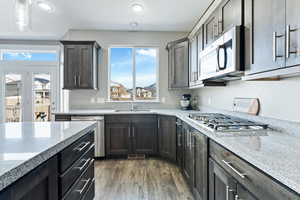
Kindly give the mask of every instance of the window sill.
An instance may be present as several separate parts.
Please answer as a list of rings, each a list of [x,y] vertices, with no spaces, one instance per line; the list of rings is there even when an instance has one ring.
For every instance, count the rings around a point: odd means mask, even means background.
[[[161,103],[161,101],[159,100],[149,100],[141,101],[143,100],[139,101],[118,101],[110,100],[106,100],[105,103]]]

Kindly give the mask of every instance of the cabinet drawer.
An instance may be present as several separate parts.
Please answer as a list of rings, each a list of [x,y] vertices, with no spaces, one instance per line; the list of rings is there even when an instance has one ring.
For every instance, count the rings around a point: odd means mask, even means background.
[[[95,181],[93,178],[93,180],[87,191],[82,199],[83,200],[93,200],[95,196]]]
[[[90,162],[93,158],[94,149],[94,145],[92,145],[84,154],[84,155],[75,162],[65,173],[60,176],[60,196],[63,196],[77,179],[85,170],[88,166]]]
[[[91,160],[88,167],[85,171],[71,188],[69,191],[63,199],[64,200],[78,200],[82,199],[82,198],[88,190],[90,186],[93,182],[94,178],[94,160]]]
[[[94,142],[94,131],[91,131],[90,133],[84,136],[78,140],[62,151],[59,155],[59,172],[62,173],[66,170],[79,158],[86,152],[86,150],[90,148],[90,147]]]
[[[210,156],[248,190],[253,194],[259,199],[268,200],[298,200],[299,198],[297,195],[285,187],[278,183],[270,177],[254,167],[231,152],[227,150],[218,144],[210,140]]]

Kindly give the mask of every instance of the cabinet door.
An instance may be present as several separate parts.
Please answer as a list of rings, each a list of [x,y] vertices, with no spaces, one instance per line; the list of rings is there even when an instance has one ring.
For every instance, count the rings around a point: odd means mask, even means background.
[[[170,83],[171,81],[171,89],[182,88],[187,88],[189,85],[189,72],[188,74],[189,68],[189,46],[188,41],[183,41],[171,47],[170,51],[172,51],[169,55],[171,56],[171,60],[170,58],[171,63],[169,63],[169,67],[171,67],[170,73],[169,76],[171,78]]]
[[[65,45],[64,48],[64,89],[73,89],[77,87],[77,81],[78,67],[80,62],[79,57],[79,50],[77,46],[78,45]]]
[[[176,124],[177,143],[177,144],[176,152],[177,150],[176,158],[177,156],[176,160],[178,165],[182,170],[183,165],[183,161],[184,141],[183,135],[182,122],[181,120],[177,119]]]
[[[208,142],[207,137],[203,135],[199,132],[195,132],[197,133],[194,133],[195,141],[195,169],[195,176],[194,183],[195,195],[197,199],[202,200],[207,199],[208,195],[208,183],[207,179],[208,171]]]
[[[243,0],[227,0],[220,6],[221,18],[222,18],[221,22],[221,30],[219,31],[223,32],[227,31],[231,28],[235,26],[239,26],[242,25],[243,7]]]
[[[165,158],[175,162],[176,160],[176,119],[175,117],[165,116],[159,116],[158,119],[158,128],[159,148],[159,152],[161,156]]]
[[[91,45],[77,45],[79,56],[79,61],[77,79],[77,85],[79,89],[93,89],[93,46]]]
[[[197,38],[199,39],[197,39],[198,41],[198,79],[197,77],[198,81],[200,81],[201,73],[201,60],[200,53],[203,51],[204,47],[204,37],[203,26],[201,26],[201,28],[199,30]]]
[[[300,63],[300,17],[299,13],[300,7],[300,1],[296,0],[286,0],[286,31],[287,41],[286,62],[286,66],[292,66],[299,65]]]
[[[252,74],[277,69],[285,66],[285,0],[253,0],[251,4],[246,8],[252,10],[252,16],[248,16],[252,21],[251,25],[252,31],[252,63],[250,67],[250,71],[246,74]]]
[[[35,199],[42,200],[58,200],[58,187],[57,182],[58,184],[57,176],[58,178],[57,162],[57,158],[55,157],[47,161],[43,164],[15,183],[11,188],[11,200],[31,200]]]
[[[118,156],[127,155],[131,153],[131,141],[130,143],[131,137],[131,127],[130,122],[126,123],[127,122],[121,122],[119,123],[107,123],[106,126],[105,136],[106,140],[106,152],[108,156]]]
[[[184,165],[183,169],[184,175],[189,185],[193,187],[194,185],[194,168],[195,170],[194,161],[194,138],[189,128],[185,123],[184,126],[185,143],[184,148]]]
[[[157,136],[157,123],[156,118],[154,119],[149,119],[145,118],[145,119],[142,118],[138,120],[134,120],[132,123],[132,133],[131,131],[133,146],[133,152],[137,154],[157,155],[157,145],[158,141]]]
[[[237,194],[235,196],[235,200],[259,200],[242,186],[242,185],[238,183],[237,186]]]
[[[198,38],[196,35],[194,38],[190,40],[190,47],[189,45],[190,51],[189,55],[190,57],[190,62],[189,66],[190,70],[189,69],[190,75],[190,86],[194,86],[198,80]]]
[[[224,171],[218,164],[211,159],[209,161],[209,200],[234,200],[234,199],[236,192],[236,183],[232,176],[231,176]]]
[[[220,32],[219,17],[219,11],[217,8],[216,10],[204,24],[204,47],[207,47],[209,45],[218,38]]]

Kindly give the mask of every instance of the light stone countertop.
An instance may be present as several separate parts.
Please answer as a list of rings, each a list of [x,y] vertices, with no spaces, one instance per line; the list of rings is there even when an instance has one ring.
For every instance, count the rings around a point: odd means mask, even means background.
[[[0,123],[0,191],[8,186],[50,158],[81,137],[89,131],[96,127],[96,122],[24,122],[22,123]]]
[[[226,137],[220,137],[215,133],[207,130],[198,125],[188,118],[189,113],[198,113],[201,111],[184,111],[177,109],[152,109],[154,110],[139,112],[117,112],[105,110],[104,112],[101,110],[71,110],[70,112],[58,113],[55,114],[68,115],[92,115],[123,114],[157,114],[175,116],[187,123],[207,136],[211,139],[220,144],[243,159],[288,187],[300,195],[300,124],[286,121],[254,116],[224,112],[220,111],[220,113],[229,114],[255,121],[268,124],[277,131],[269,131],[267,136],[248,136]]]

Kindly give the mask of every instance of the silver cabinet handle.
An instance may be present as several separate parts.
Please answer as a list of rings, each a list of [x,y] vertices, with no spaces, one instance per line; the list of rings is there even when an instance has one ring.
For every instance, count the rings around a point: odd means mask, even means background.
[[[135,137],[135,129],[136,128],[132,127],[132,137]]]
[[[74,147],[74,151],[79,151],[80,152],[84,150],[89,144],[90,146],[90,142],[86,142],[84,143],[85,142],[82,143],[75,148]]]
[[[90,159],[85,159],[81,160],[85,162],[84,163],[81,167],[75,167],[75,169],[79,169],[77,170],[82,171],[90,161],[92,159],[88,158]]]
[[[131,129],[132,128],[128,127],[128,138],[131,138]]]
[[[78,86],[82,85],[81,84],[81,79],[79,74],[78,76]]]
[[[293,32],[297,31],[297,29],[291,29],[290,25],[287,25],[286,28],[286,58],[289,58],[290,56],[290,54],[295,54],[298,52],[296,51],[290,51],[291,44],[290,41],[290,33]]]
[[[230,192],[234,192],[234,190],[230,189],[230,187],[226,185],[226,200],[229,200],[229,194]]]
[[[238,195],[235,195],[235,200],[242,200],[244,199],[240,199]]]
[[[77,192],[81,195],[85,190],[87,186],[88,186],[90,181],[91,181],[91,178],[90,178],[86,180],[81,180],[82,182],[86,182],[85,183],[81,189],[75,190]]]
[[[221,161],[227,166],[239,176],[243,179],[246,178],[246,174],[242,173],[235,168],[233,167],[231,163],[224,160]]]
[[[158,119],[158,130],[160,127],[160,119]]]
[[[284,56],[278,55],[277,54],[277,42],[278,38],[281,38],[285,36],[283,35],[277,35],[277,32],[273,32],[273,61],[276,62],[277,58],[281,58]]]
[[[76,87],[77,85],[77,76],[75,74],[74,79],[74,83]]]

